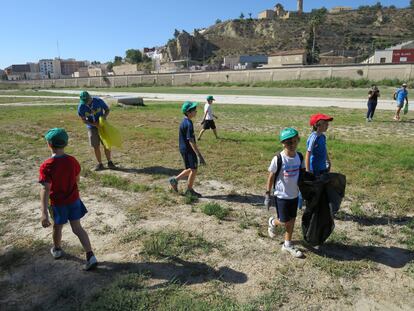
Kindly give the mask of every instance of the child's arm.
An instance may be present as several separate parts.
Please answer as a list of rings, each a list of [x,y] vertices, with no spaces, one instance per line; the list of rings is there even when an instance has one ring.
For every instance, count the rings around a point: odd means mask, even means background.
[[[270,196],[274,183],[275,177],[275,173],[271,172],[269,172],[269,173],[266,186],[266,195],[269,194]]]
[[[206,164],[204,159],[202,155],[197,146],[194,138],[192,138],[189,140],[190,146],[191,146],[193,150],[197,155],[200,159],[200,164],[204,165]]]
[[[306,152],[305,161],[305,168],[307,172],[310,172],[310,160],[311,152],[309,151]]]
[[[50,189],[50,184],[48,183],[43,183],[41,184],[42,186],[40,192],[41,213],[42,214],[41,219],[41,223],[44,228],[45,228],[51,225],[48,215],[48,208]]]

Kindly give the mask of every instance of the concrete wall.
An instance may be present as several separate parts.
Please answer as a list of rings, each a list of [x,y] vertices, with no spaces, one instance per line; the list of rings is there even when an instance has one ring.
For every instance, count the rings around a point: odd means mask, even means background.
[[[214,83],[219,82],[242,83],[251,83],[265,81],[299,80],[312,79],[337,78],[359,79],[364,78],[375,81],[386,79],[414,80],[414,64],[395,64],[377,65],[355,64],[357,65],[291,67],[281,68],[235,71],[222,71],[212,72],[160,74],[121,76],[99,77],[79,78],[18,81],[18,83],[32,87],[49,88],[54,87],[58,88],[65,87],[77,88],[98,87],[112,87],[135,86],[143,84],[150,85],[158,85],[177,86],[208,82]]]

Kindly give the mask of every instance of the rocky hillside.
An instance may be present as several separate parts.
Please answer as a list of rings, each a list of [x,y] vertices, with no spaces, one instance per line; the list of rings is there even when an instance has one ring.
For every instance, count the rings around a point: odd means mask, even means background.
[[[294,15],[285,20],[279,18],[262,20],[252,19],[240,19],[222,22],[212,26],[200,33],[196,32],[194,36],[182,31],[175,39],[169,41],[164,55],[170,60],[184,59],[188,56],[193,59],[202,61],[208,59],[212,62],[219,61],[226,55],[269,53],[294,49],[304,49],[309,48],[309,43],[313,36],[311,24],[313,13],[306,13],[301,16]],[[316,34],[317,45],[321,52],[336,50],[351,50],[361,57],[367,56],[375,48],[380,49],[409,40],[414,38],[414,9],[407,9],[368,7],[363,9],[331,14],[333,13],[325,13],[323,22],[317,27]]]

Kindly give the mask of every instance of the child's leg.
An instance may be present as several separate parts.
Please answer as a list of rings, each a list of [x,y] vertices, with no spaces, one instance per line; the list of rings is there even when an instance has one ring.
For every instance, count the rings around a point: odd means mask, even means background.
[[[54,247],[58,249],[61,249],[62,231],[63,225],[59,225],[55,224],[53,226],[53,239]]]
[[[292,219],[285,223],[285,231],[286,229],[285,236],[285,241],[290,241],[292,240],[293,230],[294,230],[295,218]]]
[[[193,187],[194,182],[197,174],[197,169],[190,169],[190,172],[188,180],[188,189],[192,189]]]
[[[100,146],[96,146],[98,147],[93,147],[94,149],[95,156],[98,163],[102,163],[102,159],[101,155]]]
[[[76,220],[70,221],[70,223],[73,233],[78,236],[79,239],[86,253],[92,252],[92,250],[89,238],[87,233],[83,228],[81,225],[80,220],[79,218],[78,220]]]
[[[200,140],[202,136],[205,131],[205,129],[202,129],[199,134],[198,139],[199,140]]]
[[[215,129],[214,127],[213,132],[216,138],[218,138],[218,136],[216,128]]]
[[[191,169],[187,169],[183,170],[180,174],[175,177],[178,180],[183,179],[188,176],[190,175],[191,171]]]

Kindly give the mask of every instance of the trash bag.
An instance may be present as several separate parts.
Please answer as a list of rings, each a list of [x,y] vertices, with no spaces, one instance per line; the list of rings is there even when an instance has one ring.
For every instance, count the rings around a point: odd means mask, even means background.
[[[117,129],[113,126],[108,123],[108,121],[101,116],[99,119],[99,125],[98,130],[100,138],[105,147],[111,151],[112,147],[116,147],[121,148],[122,146],[122,139],[119,130]]]
[[[408,113],[408,103],[406,102],[403,108],[403,113],[404,115]]]

